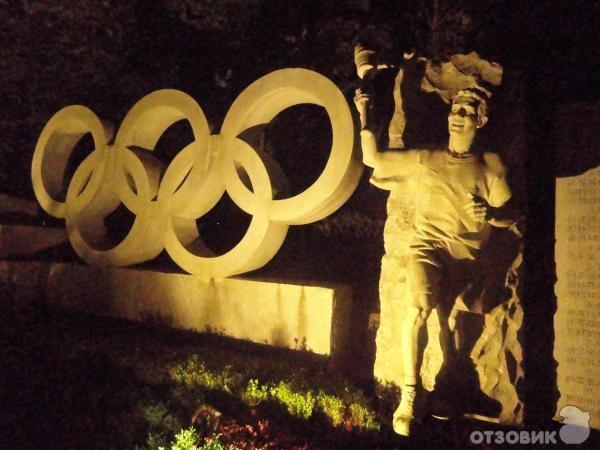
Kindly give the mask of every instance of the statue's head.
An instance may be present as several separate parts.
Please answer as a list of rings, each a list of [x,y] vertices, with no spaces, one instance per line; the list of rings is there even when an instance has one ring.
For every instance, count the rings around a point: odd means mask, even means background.
[[[450,112],[448,118],[448,128],[450,136],[450,144],[451,150],[461,153],[468,152],[474,140],[478,128],[482,127],[488,122],[487,113],[487,102],[484,93],[473,89],[466,89],[459,91],[453,100]]]

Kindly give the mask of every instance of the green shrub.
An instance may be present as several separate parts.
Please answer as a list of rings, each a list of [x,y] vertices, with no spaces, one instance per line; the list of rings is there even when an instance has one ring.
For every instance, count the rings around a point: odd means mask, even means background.
[[[222,390],[231,394],[240,388],[242,378],[241,374],[233,372],[229,366],[221,370],[212,370],[208,369],[198,355],[194,353],[187,361],[174,364],[169,368],[169,372],[173,380],[177,382],[182,383],[189,387],[198,386],[208,389],[215,390]]]
[[[199,450],[226,450],[235,449],[235,447],[231,446],[227,446],[223,444],[218,435],[215,437],[207,440],[203,446],[198,449]]]
[[[354,426],[365,429],[371,431],[377,431],[380,429],[380,425],[377,420],[374,412],[368,409],[364,406],[356,403],[352,403],[349,408],[350,419]]]
[[[269,393],[269,388],[265,385],[261,385],[259,381],[255,379],[250,379],[242,396],[244,401],[250,405],[254,406],[268,399]]]
[[[166,404],[161,402],[143,408],[143,414],[144,418],[149,424],[153,431],[156,431],[164,433],[171,434],[182,428],[182,425],[178,419],[171,414]]]
[[[344,402],[339,398],[335,396],[326,394],[322,391],[319,391],[316,401],[317,405],[330,420],[333,426],[337,426],[343,422],[346,409]]]
[[[171,450],[196,450],[198,449],[197,445],[200,438],[199,437],[197,432],[194,427],[191,427],[186,429],[182,429],[175,437],[175,441],[172,443]]]
[[[270,393],[272,397],[281,403],[284,404],[287,410],[292,416],[301,418],[306,420],[311,417],[315,403],[315,398],[311,391],[304,393],[298,392],[293,390],[290,384],[283,381],[280,381],[278,385],[270,387]]]
[[[145,445],[144,447],[140,447],[136,445],[134,450],[163,450],[167,447],[167,442],[166,437],[161,434],[157,433],[148,433]]]

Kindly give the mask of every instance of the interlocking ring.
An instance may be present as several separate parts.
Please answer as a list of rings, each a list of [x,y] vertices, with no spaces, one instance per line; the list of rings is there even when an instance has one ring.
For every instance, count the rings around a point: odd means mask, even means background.
[[[153,259],[164,249],[181,268],[192,274],[220,278],[242,273],[262,267],[277,253],[285,238],[289,225],[307,224],[322,219],[340,207],[356,188],[363,168],[354,149],[354,127],[349,107],[343,95],[331,81],[318,73],[304,69],[283,69],[264,76],[245,89],[233,103],[225,118],[220,135],[210,135],[208,123],[200,106],[188,94],[175,90],[158,90],[144,97],[128,112],[119,129],[113,145],[108,145],[110,137],[95,114],[84,106],[69,106],[56,113],[45,126],[37,143],[32,162],[32,178],[35,195],[43,209],[53,216],[65,219],[69,241],[78,255],[88,263],[101,266],[124,266]],[[289,107],[305,103],[320,105],[327,111],[332,127],[333,143],[325,168],[316,181],[303,192],[290,198],[274,200],[270,174],[261,156],[238,136],[250,127],[268,123],[280,112]],[[226,191],[236,205],[252,217],[247,233],[234,248],[222,255],[214,256],[203,243],[195,221],[212,209]],[[177,154],[165,170],[151,153],[162,134],[173,124],[183,119],[189,121],[195,139]],[[109,245],[103,219],[122,203],[135,215],[135,220],[126,237],[115,247]],[[69,184],[65,201],[55,199],[61,188],[67,161],[75,145],[85,133],[91,133],[95,148],[77,168]],[[249,190],[240,176],[240,167],[247,175],[252,186]],[[150,149],[142,152],[133,148]]]

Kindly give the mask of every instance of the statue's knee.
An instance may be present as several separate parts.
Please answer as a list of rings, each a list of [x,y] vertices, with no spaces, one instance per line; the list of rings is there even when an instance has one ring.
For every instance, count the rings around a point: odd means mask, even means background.
[[[431,308],[424,308],[420,306],[411,306],[407,308],[407,320],[413,323],[417,324],[421,324],[426,322],[431,312]]]
[[[421,315],[425,314],[427,316],[429,315],[435,303],[434,300],[433,295],[429,293],[412,293],[412,307],[418,308]]]
[[[436,306],[436,297],[431,293],[411,293],[411,301],[412,299],[411,305],[420,309],[427,312],[427,314],[431,312],[432,308]]]

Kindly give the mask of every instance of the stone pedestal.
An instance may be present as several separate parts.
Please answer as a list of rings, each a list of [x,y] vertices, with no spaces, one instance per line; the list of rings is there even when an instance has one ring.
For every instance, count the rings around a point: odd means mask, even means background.
[[[309,351],[325,355],[337,355],[345,348],[347,336],[348,314],[351,301],[351,291],[344,286],[240,279],[208,279],[186,274],[163,273],[144,270],[103,268],[72,264],[32,262],[5,262],[0,262],[0,280],[14,286],[18,296],[17,301],[43,299],[62,308],[197,331],[206,331],[263,344]]]

